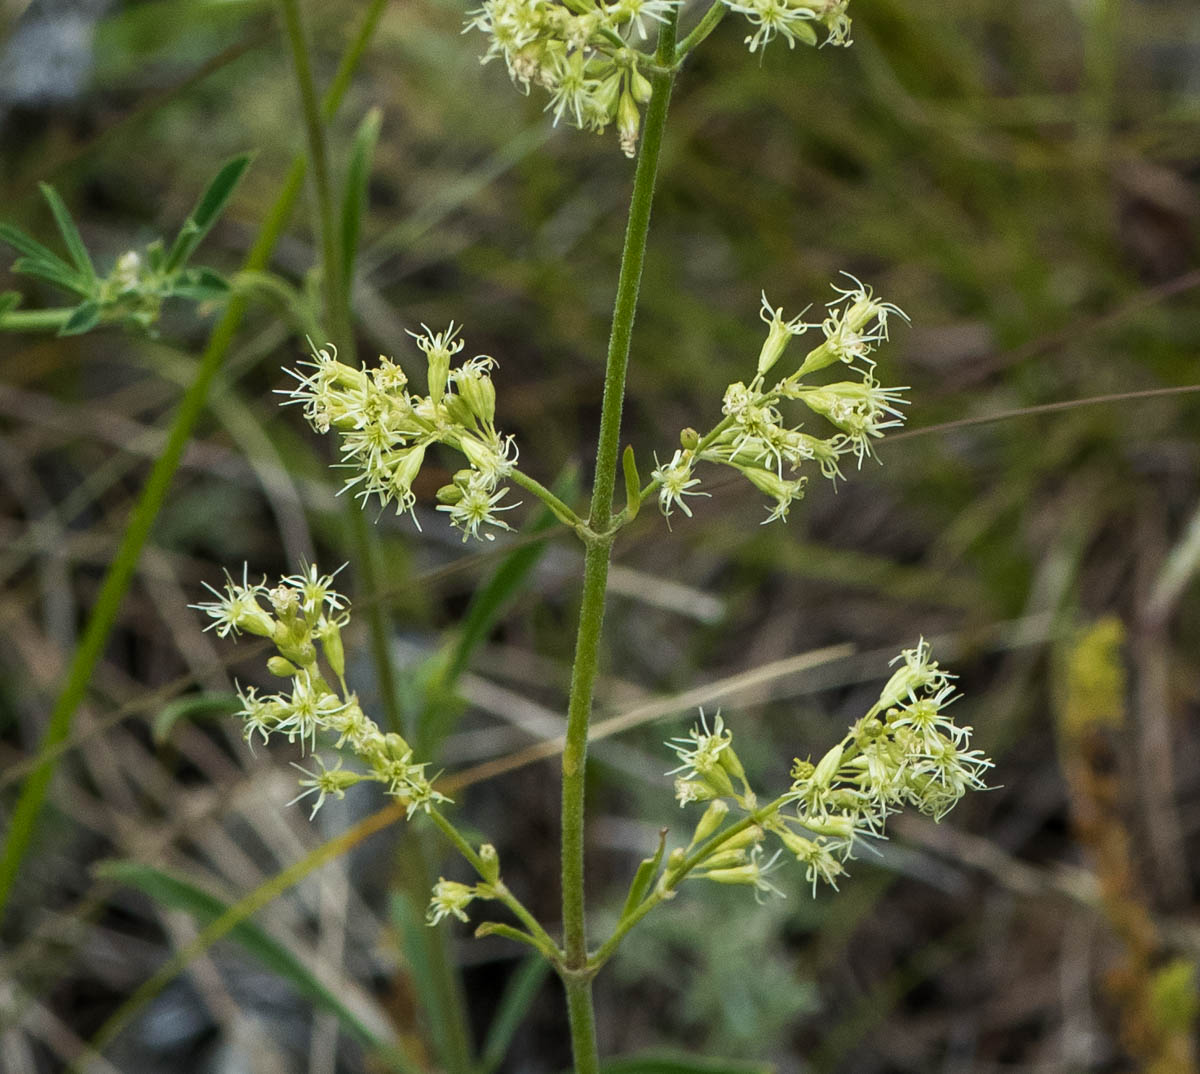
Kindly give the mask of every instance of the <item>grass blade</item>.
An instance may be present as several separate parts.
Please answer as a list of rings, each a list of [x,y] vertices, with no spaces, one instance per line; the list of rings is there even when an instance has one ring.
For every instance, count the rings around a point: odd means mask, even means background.
[[[40,183],[39,187],[50,208],[65,244],[81,276],[86,282],[91,290],[97,281],[94,265],[71,214],[57,191],[47,183]]]
[[[343,277],[349,289],[353,276],[353,270],[361,229],[361,217],[367,202],[368,187],[372,162],[380,129],[382,115],[380,109],[372,108],[367,114],[356,132],[344,190],[340,227],[341,252],[343,261]]]
[[[177,236],[166,257],[164,269],[168,274],[183,266],[221,214],[252,158],[252,154],[242,154],[227,162],[208,185]]]
[[[469,1042],[457,1040],[451,999],[446,993],[447,986],[454,984],[444,976],[445,968],[434,947],[435,933],[426,925],[422,909],[408,893],[395,893],[391,901],[391,914],[404,954],[408,971],[412,979],[414,994],[428,1029],[433,1050],[442,1069],[452,1071],[470,1069]]]
[[[229,931],[228,936],[269,970],[289,983],[295,991],[319,1009],[333,1013],[346,1030],[367,1047],[376,1051],[386,1050],[390,1045],[381,1039],[327,987],[319,980],[305,964],[282,944],[252,922],[242,921]],[[229,904],[203,890],[184,877],[133,861],[114,861],[100,864],[97,871],[102,878],[137,889],[165,907],[187,911],[203,926],[207,926],[229,911]]]
[[[480,1060],[479,1074],[491,1074],[502,1062],[514,1035],[537,995],[550,971],[550,966],[538,953],[525,959],[513,974],[507,984],[498,1009],[489,1028]]]

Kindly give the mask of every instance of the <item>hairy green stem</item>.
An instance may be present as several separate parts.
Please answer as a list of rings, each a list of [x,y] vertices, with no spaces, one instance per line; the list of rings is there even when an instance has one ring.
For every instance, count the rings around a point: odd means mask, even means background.
[[[316,202],[327,325],[331,336],[344,360],[355,366],[355,344],[350,303],[350,282],[345,276],[339,246],[334,193],[325,135],[325,121],[319,107],[299,0],[279,0],[299,92]],[[391,730],[402,729],[386,611],[382,601],[374,600],[366,604],[369,638],[384,716]],[[377,595],[381,590],[377,545],[368,520],[352,499],[348,501],[348,517],[360,587],[365,592]]]
[[[597,671],[613,536],[604,533],[610,526],[618,465],[621,418],[632,334],[644,261],[655,184],[674,74],[665,70],[652,76],[652,89],[635,174],[611,328],[591,508],[579,622],[568,709],[568,721],[562,761],[562,890],[564,958],[561,974],[566,990],[576,1074],[597,1074],[599,1065],[587,954],[584,872],[584,819],[588,730]],[[660,31],[656,59],[666,67],[674,59],[676,16],[674,10]]]
[[[557,963],[561,954],[553,940],[537,920],[512,892],[501,881],[494,884],[497,900],[507,907],[528,929],[535,946],[553,963]],[[471,865],[483,880],[488,881],[488,873],[485,863],[479,854],[453,824],[438,809],[430,809],[429,816],[447,839]]]
[[[58,747],[68,738],[75,715],[112,630],[149,534],[158,516],[215,377],[235,337],[248,305],[244,297],[231,296],[209,339],[194,380],[185,393],[172,420],[162,452],[157,458],[128,522],[68,668],[66,677],[38,750],[39,762],[24,784],[13,813],[0,862],[0,922],[29,844],[61,753]],[[263,271],[290,216],[303,182],[307,163],[297,157],[245,261],[245,271]],[[325,115],[332,115],[340,104],[353,72],[381,16],[386,0],[373,0],[323,102]]]
[[[653,891],[618,922],[611,936],[598,948],[589,961],[588,968],[594,974],[612,956],[627,933],[661,902],[673,896],[678,886],[694,868],[711,855],[725,842],[749,828],[766,820],[780,809],[785,802],[780,798],[759,809],[711,837],[676,867],[667,869]]]
[[[37,310],[13,310],[0,314],[0,330],[11,332],[27,332],[56,331],[64,326],[74,312],[74,308],[54,308]]]
[[[512,481],[538,497],[560,521],[582,534],[585,523],[567,504],[542,484],[519,470],[513,470],[509,476]]]
[[[704,15],[696,26],[679,44],[674,53],[673,59],[675,64],[679,64],[697,46],[710,35],[727,13],[729,9],[723,0],[716,0]]]

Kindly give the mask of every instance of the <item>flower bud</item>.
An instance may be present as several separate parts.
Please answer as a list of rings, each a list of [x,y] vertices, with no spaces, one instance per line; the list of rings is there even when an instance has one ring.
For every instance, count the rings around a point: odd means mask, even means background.
[[[299,673],[300,669],[282,656],[276,655],[269,658],[267,662],[268,671],[272,674],[279,677],[290,677]]]
[[[617,110],[617,125],[620,144],[622,150],[627,157],[631,158],[635,156],[640,125],[640,112],[637,105],[627,90],[621,95]]]
[[[340,628],[335,622],[328,622],[320,638],[323,653],[332,670],[339,680],[345,677],[345,657]]]
[[[695,429],[689,427],[682,430],[680,434],[680,439],[681,447],[686,450],[691,451],[695,450],[698,446],[701,438]]]
[[[689,846],[694,846],[702,842],[715,833],[724,821],[729,811],[728,805],[720,799],[712,802],[701,817],[694,830]]]
[[[813,775],[813,781],[817,786],[826,787],[832,782],[840,767],[844,751],[843,744],[838,744],[827,752],[817,765]]]
[[[482,845],[479,850],[479,856],[483,867],[481,871],[486,881],[493,885],[499,881],[500,871],[500,865],[497,852],[493,844],[488,843]]]
[[[630,87],[634,100],[640,104],[648,103],[652,94],[652,85],[650,81],[635,65],[630,72]]]

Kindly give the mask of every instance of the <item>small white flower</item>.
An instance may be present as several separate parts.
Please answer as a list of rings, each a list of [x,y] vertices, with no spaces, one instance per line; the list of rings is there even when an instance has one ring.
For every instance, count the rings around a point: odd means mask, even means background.
[[[214,620],[206,629],[215,629],[219,637],[246,632],[265,637],[271,636],[275,627],[275,621],[257,601],[268,596],[268,590],[264,584],[251,585],[248,581],[248,565],[244,564],[242,584],[234,583],[229,572],[225,572],[226,581],[223,593],[205,582],[201,584],[217,599],[213,601],[189,605],[192,609],[200,611]]]
[[[452,525],[462,530],[464,543],[468,538],[494,540],[494,534],[487,532],[480,533],[480,527],[485,525],[505,530],[512,530],[510,526],[497,516],[498,512],[510,510],[520,504],[511,504],[501,507],[499,503],[509,490],[505,486],[493,491],[486,479],[472,479],[462,490],[461,498],[454,504],[439,504],[436,509],[448,514]]]
[[[652,473],[652,478],[659,482],[658,500],[660,509],[665,518],[669,520],[674,506],[678,506],[687,517],[692,517],[692,512],[685,500],[685,496],[700,496],[709,497],[709,493],[692,491],[701,483],[699,479],[692,476],[695,460],[691,452],[676,450],[670,461],[664,466],[655,454],[656,468]]]
[[[448,916],[453,916],[464,922],[469,921],[465,909],[479,894],[475,887],[440,878],[434,887],[431,900],[426,917],[428,925],[433,926]]]

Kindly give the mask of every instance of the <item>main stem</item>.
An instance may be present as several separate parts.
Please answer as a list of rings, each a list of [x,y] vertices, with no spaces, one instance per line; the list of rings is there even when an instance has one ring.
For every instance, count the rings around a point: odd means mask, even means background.
[[[568,710],[566,739],[562,761],[562,910],[565,954],[562,974],[566,991],[576,1074],[598,1074],[599,1064],[588,962],[584,886],[584,811],[587,742],[606,598],[606,590],[613,537],[609,532],[619,457],[620,428],[633,325],[644,262],[655,183],[674,73],[665,70],[655,74],[636,169],[609,343],[597,455],[584,572],[584,580]],[[665,68],[673,61],[676,27],[673,14],[660,31],[657,59]]]

